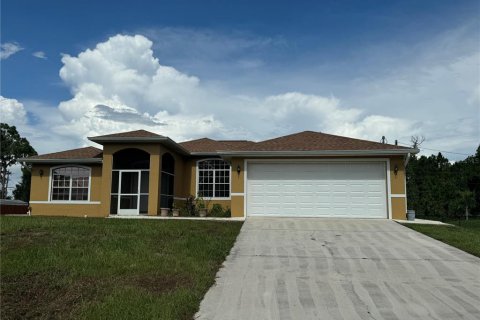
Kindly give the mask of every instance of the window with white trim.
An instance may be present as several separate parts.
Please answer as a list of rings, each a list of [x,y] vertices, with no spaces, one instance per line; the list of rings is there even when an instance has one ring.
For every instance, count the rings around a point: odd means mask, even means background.
[[[59,167],[52,169],[51,201],[89,201],[90,168],[71,166],[67,166],[65,167]]]
[[[209,198],[230,198],[230,165],[225,161],[221,159],[209,159],[205,160],[197,161],[198,175],[197,188],[198,196]]]

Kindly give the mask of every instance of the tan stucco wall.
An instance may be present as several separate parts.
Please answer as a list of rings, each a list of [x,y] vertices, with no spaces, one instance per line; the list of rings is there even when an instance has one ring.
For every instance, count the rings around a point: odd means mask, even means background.
[[[148,215],[156,215],[160,213],[159,202],[160,204],[160,184],[161,158],[164,153],[168,152],[175,158],[175,170],[174,189],[175,197],[184,197],[188,194],[185,191],[186,187],[184,158],[178,154],[160,145],[150,144],[110,144],[104,146],[103,165],[96,165],[92,166],[90,201],[101,202],[101,204],[56,204],[52,203],[42,204],[31,203],[32,214],[53,215],[82,216],[108,216],[110,212],[112,165],[113,167],[113,154],[121,150],[129,148],[136,148],[145,151],[150,154],[149,204],[148,209]],[[48,201],[49,183],[50,168],[55,165],[34,165],[32,170],[31,201]],[[40,178],[40,169],[43,170],[43,176]]]
[[[397,157],[395,158],[391,158],[390,161],[390,173],[391,189],[391,193],[394,194],[405,194],[405,176],[404,161],[402,157]],[[398,171],[396,175],[395,176],[394,169],[396,165],[398,167]]]
[[[405,170],[404,161],[403,157],[391,157],[390,160],[390,174],[391,195],[394,195],[391,199],[391,207],[392,219],[406,219],[406,199]],[[398,168],[397,174],[395,174],[395,166],[399,167]]]
[[[113,154],[119,151],[130,148],[134,148],[142,150],[150,154],[150,169],[148,209],[148,215],[158,215],[160,212],[160,203],[161,165],[162,167],[161,159],[163,155],[168,152],[174,157],[175,164],[174,192],[176,197],[184,197],[185,182],[184,177],[185,167],[183,157],[159,144],[105,144],[103,152],[103,175],[108,178],[104,180],[102,196],[102,212],[107,212],[109,215],[110,207],[111,183],[111,175],[113,163]]]
[[[44,215],[67,216],[105,216],[100,209],[100,204],[66,204],[44,203],[30,203],[32,215]],[[39,165],[35,164],[32,168],[32,175],[30,201],[49,201],[48,197],[50,185],[50,180],[51,168],[60,166],[58,165]],[[102,169],[101,165],[88,165],[91,169],[90,202],[97,202],[101,200],[102,178]],[[40,175],[40,171],[43,171],[43,175]]]
[[[392,219],[405,220],[406,220],[406,205],[405,198],[391,198],[392,210]]]

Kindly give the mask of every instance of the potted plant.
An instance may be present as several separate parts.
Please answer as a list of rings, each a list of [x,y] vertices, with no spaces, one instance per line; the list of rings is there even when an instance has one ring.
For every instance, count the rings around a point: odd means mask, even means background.
[[[196,200],[196,203],[200,218],[201,217],[206,217],[207,211],[207,209],[205,205],[205,202],[202,197],[198,197]]]
[[[177,205],[175,201],[172,204],[172,216],[175,217],[179,217],[179,212],[180,210]]]
[[[163,217],[167,217],[169,212],[169,208],[162,208],[160,209],[161,211],[161,216]]]

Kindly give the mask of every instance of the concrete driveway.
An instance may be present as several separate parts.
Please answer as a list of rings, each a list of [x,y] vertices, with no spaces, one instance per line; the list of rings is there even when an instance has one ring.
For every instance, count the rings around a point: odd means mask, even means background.
[[[369,220],[298,218],[249,218],[245,223],[234,247],[218,275],[217,283],[207,293],[196,316],[199,319],[351,319],[480,319],[480,259],[387,220]]]

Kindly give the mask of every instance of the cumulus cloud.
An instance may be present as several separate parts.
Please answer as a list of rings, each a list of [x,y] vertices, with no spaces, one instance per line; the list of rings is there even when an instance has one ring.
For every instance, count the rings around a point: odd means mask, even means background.
[[[7,42],[0,45],[0,59],[3,60],[8,58],[18,52],[24,49],[18,43],[14,42]]]
[[[37,51],[33,53],[32,52],[32,56],[33,56],[40,59],[46,60],[47,58],[46,54],[44,53],[46,52],[41,51]]]
[[[367,115],[360,109],[343,107],[336,97],[325,97],[295,92],[264,97],[240,96],[217,89],[213,89],[201,82],[199,78],[179,71],[172,67],[162,65],[153,53],[151,40],[143,36],[116,35],[90,49],[85,50],[76,56],[66,55],[62,57],[63,66],[60,71],[60,76],[70,89],[74,98],[60,103],[58,108],[65,122],[56,126],[73,137],[78,137],[144,128],[181,140],[200,137],[205,135],[221,138],[237,138],[260,139],[307,129],[323,131],[377,140],[380,136],[380,127],[383,134],[404,132],[412,129],[410,121],[390,117]]]
[[[15,99],[11,99],[0,96],[0,108],[1,114],[0,121],[8,124],[17,126],[20,125],[24,125],[26,122],[26,111],[22,103]]]

